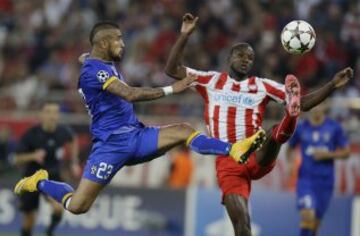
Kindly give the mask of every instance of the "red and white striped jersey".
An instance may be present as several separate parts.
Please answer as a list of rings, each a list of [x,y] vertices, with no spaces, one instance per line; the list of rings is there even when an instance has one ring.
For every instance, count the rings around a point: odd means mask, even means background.
[[[263,117],[265,111],[265,107],[270,100],[285,104],[285,86],[271,80],[254,76],[240,82],[233,79],[227,73],[223,73],[212,71],[205,72],[187,68],[187,74],[193,74],[197,76],[197,80],[193,84],[197,92],[204,98],[205,102],[204,116],[206,124],[211,136],[232,143],[250,136],[262,125]]]

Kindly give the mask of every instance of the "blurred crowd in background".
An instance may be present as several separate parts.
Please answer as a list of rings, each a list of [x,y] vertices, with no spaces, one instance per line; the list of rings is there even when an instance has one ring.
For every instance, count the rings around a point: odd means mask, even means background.
[[[250,43],[255,51],[255,64],[251,74],[283,82],[286,73],[294,73],[301,81],[304,92],[310,91],[330,80],[336,72],[350,65],[355,71],[355,77],[347,88],[334,94],[331,115],[343,121],[352,140],[359,140],[359,136],[351,133],[359,131],[360,106],[344,107],[343,98],[359,98],[360,88],[360,2],[356,0],[260,0],[256,1],[226,0],[102,0],[0,0],[0,118],[8,118],[11,113],[35,111],[42,100],[50,97],[59,101],[64,113],[86,115],[86,111],[80,98],[77,94],[77,83],[80,67],[78,60],[79,55],[90,50],[88,35],[93,24],[101,20],[114,21],[121,26],[126,47],[124,57],[119,69],[125,76],[129,84],[136,86],[166,86],[173,81],[164,74],[164,68],[171,47],[179,34],[183,13],[190,12],[199,17],[198,26],[188,43],[184,61],[187,66],[202,70],[226,70],[227,58],[231,45],[241,40]],[[137,114],[147,115],[153,120],[155,115],[165,116],[196,117],[201,122],[202,107],[200,98],[194,102],[194,95],[187,94],[159,100],[166,103],[137,105]],[[289,55],[282,47],[280,40],[281,29],[289,22],[296,19],[302,19],[309,22],[315,29],[317,36],[315,48],[310,52],[302,56]],[[187,151],[181,150],[174,153],[174,159],[168,181],[170,186],[180,186],[189,184],[190,175],[195,167],[189,160]],[[8,169],[11,156],[16,147],[11,129],[0,122],[0,172]],[[282,115],[283,107],[276,109],[269,109],[266,118],[276,119]],[[86,161],[90,140],[87,135],[81,147],[85,150],[81,155]],[[205,167],[204,175],[210,175]],[[88,122],[81,124],[87,127]]]
[[[121,0],[45,0],[22,1],[18,0],[1,0],[0,5],[0,83],[1,91],[0,110],[23,110],[32,109],[33,104],[55,91],[63,93],[63,109],[69,112],[84,112],[84,108],[67,100],[66,93],[76,91],[80,65],[77,60],[79,55],[90,50],[88,35],[92,25],[99,20],[108,20],[116,22],[121,26],[126,46],[125,57],[120,67],[130,84],[140,86],[162,86],[172,81],[163,74],[164,66],[171,47],[179,33],[183,13],[190,12],[200,17],[197,30],[191,38],[185,58],[185,65],[204,70],[219,70],[226,69],[226,62],[229,48],[234,42],[245,41],[251,44],[256,52],[256,62],[252,73],[261,77],[265,77],[282,82],[286,73],[293,73],[300,78],[306,90],[318,86],[331,79],[335,72],[347,66],[353,67],[356,71],[355,76],[360,77],[360,3],[355,0],[306,0],[296,1],[274,0],[249,1],[227,0],[143,0],[139,1]],[[303,19],[311,23],[317,34],[316,48],[302,57],[287,54],[281,47],[279,37],[283,26],[293,19]],[[351,87],[342,92],[348,96],[358,96],[360,83],[358,78],[352,82]]]

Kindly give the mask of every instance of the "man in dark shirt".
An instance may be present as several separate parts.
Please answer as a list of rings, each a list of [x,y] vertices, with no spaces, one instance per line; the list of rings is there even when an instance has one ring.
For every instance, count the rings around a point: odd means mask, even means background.
[[[16,142],[13,140],[11,131],[9,127],[5,125],[0,127],[0,175],[4,174],[6,172],[11,171],[11,167],[9,162],[15,151],[16,147]]]
[[[24,176],[30,176],[40,169],[46,169],[53,180],[61,181],[60,172],[60,164],[61,160],[64,155],[64,145],[69,144],[71,151],[73,163],[73,171],[78,171],[77,159],[78,151],[76,140],[73,133],[68,126],[59,124],[60,112],[60,108],[57,103],[48,101],[43,104],[40,116],[41,120],[40,124],[34,126],[27,131],[22,138],[15,156],[14,161],[16,165],[24,167]],[[23,213],[23,219],[21,233],[22,236],[30,236],[36,217],[36,212],[39,206],[40,195],[38,191],[34,193],[26,193],[20,196],[20,209]],[[50,198],[46,198],[52,207],[53,211],[50,224],[46,232],[48,236],[53,235],[54,228],[60,222],[63,211],[62,206]]]

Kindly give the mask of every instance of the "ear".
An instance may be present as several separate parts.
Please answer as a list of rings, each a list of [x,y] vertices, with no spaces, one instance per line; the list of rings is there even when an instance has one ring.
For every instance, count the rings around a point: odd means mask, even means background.
[[[103,50],[104,49],[108,48],[109,43],[107,39],[104,38],[100,40],[100,46]]]

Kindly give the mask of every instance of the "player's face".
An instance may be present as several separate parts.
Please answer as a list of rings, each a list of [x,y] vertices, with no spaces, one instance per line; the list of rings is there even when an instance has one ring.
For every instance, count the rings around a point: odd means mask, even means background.
[[[322,120],[323,118],[326,114],[327,109],[328,107],[326,103],[320,103],[320,104],[311,109],[310,116],[311,119],[316,120]]]
[[[108,38],[108,54],[112,61],[120,61],[123,54],[124,49],[125,45],[122,39],[122,35],[120,30],[116,29],[112,30],[111,29],[111,33]]]
[[[236,73],[245,75],[249,72],[253,65],[254,59],[254,52],[252,48],[250,47],[241,47],[234,49],[230,57],[229,62],[230,68],[236,72]]]
[[[59,121],[60,117],[60,108],[58,104],[54,104],[50,103],[44,105],[41,112],[41,118],[42,122],[45,126],[52,127],[56,127]]]

